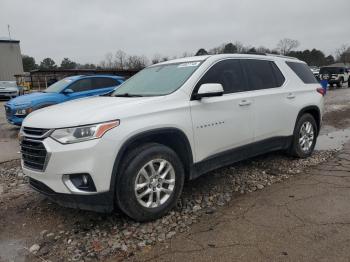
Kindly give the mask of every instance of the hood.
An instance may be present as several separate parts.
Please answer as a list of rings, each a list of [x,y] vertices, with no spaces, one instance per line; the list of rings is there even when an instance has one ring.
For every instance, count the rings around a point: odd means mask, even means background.
[[[125,117],[139,113],[144,113],[146,108],[151,108],[153,109],[157,106],[155,102],[164,100],[166,97],[137,97],[133,98],[127,97],[94,97],[92,98],[88,98],[71,101],[41,109],[33,112],[28,115],[23,122],[23,126],[29,127],[46,128],[56,128],[69,127],[90,124],[125,118]],[[147,103],[147,107],[142,107],[142,106]]]
[[[62,94],[54,93],[35,92],[35,93],[28,94],[24,95],[11,99],[8,103],[8,105],[11,105],[21,107],[22,105],[25,107],[30,107],[28,106],[38,104],[44,102],[53,102],[57,101],[57,97],[61,95]]]

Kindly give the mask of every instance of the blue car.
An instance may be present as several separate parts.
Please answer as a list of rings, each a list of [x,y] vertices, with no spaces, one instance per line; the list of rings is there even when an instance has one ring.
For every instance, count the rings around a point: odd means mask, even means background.
[[[118,76],[98,75],[92,76],[73,76],[65,78],[53,84],[42,92],[37,92],[17,97],[12,99],[5,104],[6,117],[9,123],[11,124],[20,126],[24,118],[32,111],[52,105],[75,99],[106,94],[112,91],[125,80],[123,77]]]

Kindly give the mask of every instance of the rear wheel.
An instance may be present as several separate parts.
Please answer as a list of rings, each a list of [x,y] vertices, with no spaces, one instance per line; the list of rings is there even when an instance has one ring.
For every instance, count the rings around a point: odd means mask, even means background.
[[[129,152],[123,162],[124,164],[116,185],[116,199],[119,207],[123,212],[136,221],[147,221],[156,219],[164,215],[174,206],[182,191],[184,180],[184,169],[182,164],[176,153],[170,148],[160,144],[150,143],[139,147]]]
[[[299,118],[296,124],[293,136],[292,144],[289,151],[290,155],[300,158],[305,158],[311,155],[314,150],[316,143],[318,131],[316,122],[314,118],[311,114],[306,113]]]

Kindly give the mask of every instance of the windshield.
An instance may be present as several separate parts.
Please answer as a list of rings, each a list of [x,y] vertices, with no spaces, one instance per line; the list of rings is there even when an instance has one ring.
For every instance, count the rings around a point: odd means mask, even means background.
[[[44,92],[56,93],[60,93],[64,88],[66,88],[68,84],[72,83],[73,80],[69,78],[65,78],[49,86]]]
[[[111,96],[155,96],[166,95],[171,93],[177,90],[192,74],[196,69],[200,66],[201,62],[187,62],[185,63],[168,64],[149,67],[145,69],[138,73],[127,81],[122,84]]]
[[[336,74],[343,73],[344,71],[344,69],[340,67],[325,67],[320,69],[320,74]]]

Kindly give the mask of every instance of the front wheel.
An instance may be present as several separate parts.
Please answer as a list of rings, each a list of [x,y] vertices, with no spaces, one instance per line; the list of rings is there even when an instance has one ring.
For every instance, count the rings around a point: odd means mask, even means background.
[[[182,191],[185,176],[183,165],[175,152],[170,148],[161,144],[152,143],[145,144],[129,152],[124,160],[121,172],[116,185],[116,200],[119,207],[123,212],[136,221],[147,221],[156,219],[166,214],[176,203]]]
[[[314,150],[316,143],[318,131],[316,122],[314,118],[311,114],[306,113],[299,118],[296,124],[293,136],[292,144],[289,151],[290,155],[300,158],[305,158],[311,155]]]

